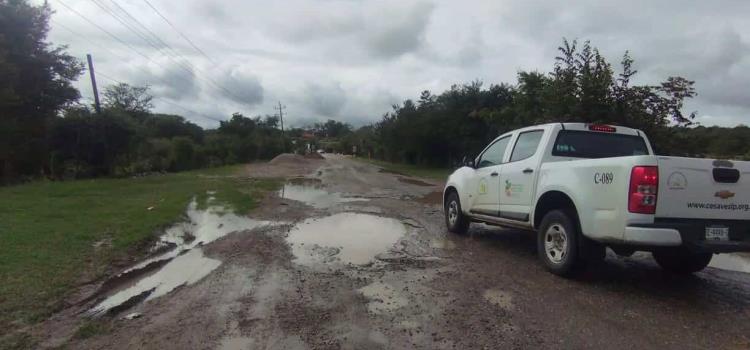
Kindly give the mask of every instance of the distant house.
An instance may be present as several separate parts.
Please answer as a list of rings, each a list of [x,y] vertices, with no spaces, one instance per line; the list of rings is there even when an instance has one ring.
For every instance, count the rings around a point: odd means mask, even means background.
[[[302,139],[307,140],[311,140],[315,139],[315,135],[312,132],[306,131],[301,136]]]

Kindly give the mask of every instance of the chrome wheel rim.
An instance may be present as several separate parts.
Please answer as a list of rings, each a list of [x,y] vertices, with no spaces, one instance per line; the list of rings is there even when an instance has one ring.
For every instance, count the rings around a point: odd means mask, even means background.
[[[566,257],[568,241],[566,232],[563,226],[559,224],[554,224],[549,227],[545,233],[544,239],[545,251],[547,256],[550,261],[556,264],[562,263]]]
[[[448,206],[448,219],[450,226],[455,226],[456,223],[458,219],[458,203],[455,201],[451,201]]]

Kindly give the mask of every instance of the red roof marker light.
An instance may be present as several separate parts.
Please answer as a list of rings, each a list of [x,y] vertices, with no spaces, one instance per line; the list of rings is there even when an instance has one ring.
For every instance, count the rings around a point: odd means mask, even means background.
[[[589,130],[593,131],[604,132],[616,132],[616,128],[608,125],[604,125],[592,124],[588,126]]]

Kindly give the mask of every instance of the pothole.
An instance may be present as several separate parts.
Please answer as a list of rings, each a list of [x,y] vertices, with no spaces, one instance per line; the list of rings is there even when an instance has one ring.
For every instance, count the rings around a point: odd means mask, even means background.
[[[395,219],[366,214],[345,212],[321,218],[314,218],[308,219],[294,227],[289,233],[287,240],[291,247],[296,263],[309,266],[324,263],[340,262],[346,264],[362,265],[372,262],[378,254],[389,251],[399,239],[406,234],[406,229],[402,223]]]
[[[175,224],[166,230],[152,249],[155,252],[162,252],[127,269],[104,283],[96,295],[110,294],[88,312],[93,315],[100,315],[110,311],[117,312],[128,308],[138,303],[162,296],[181,286],[195,283],[220,266],[222,261],[205,257],[200,247],[216,240],[232,232],[248,230],[272,224],[272,222],[257,220],[233,214],[224,207],[212,206],[204,210],[199,209],[195,199],[188,206],[186,213],[187,221]]]
[[[200,280],[221,265],[221,261],[205,257],[201,249],[196,248],[176,257],[155,273],[140,280],[134,285],[111,295],[91,310],[91,314],[101,314],[118,307],[133,302],[148,301],[162,296],[183,285],[190,285]]]
[[[319,209],[328,208],[340,203],[363,201],[367,201],[369,199],[363,198],[344,197],[341,193],[326,191],[319,180],[311,179],[295,179],[286,183],[278,192],[279,197],[292,200],[298,201]]]

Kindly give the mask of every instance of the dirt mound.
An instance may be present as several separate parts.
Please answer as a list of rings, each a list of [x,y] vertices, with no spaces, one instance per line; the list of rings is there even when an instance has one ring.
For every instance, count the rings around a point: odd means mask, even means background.
[[[325,159],[322,155],[316,152],[312,152],[308,154],[307,153],[304,157],[306,158],[313,159]]]
[[[295,164],[306,161],[305,157],[300,155],[287,153],[284,153],[277,156],[267,163],[274,165]]]
[[[310,158],[295,154],[285,153],[279,155],[266,163],[252,163],[247,165],[247,175],[250,177],[269,178],[279,178],[305,176],[312,174],[315,170],[323,164],[326,160],[317,158]]]

